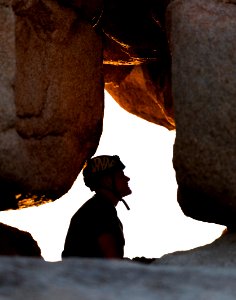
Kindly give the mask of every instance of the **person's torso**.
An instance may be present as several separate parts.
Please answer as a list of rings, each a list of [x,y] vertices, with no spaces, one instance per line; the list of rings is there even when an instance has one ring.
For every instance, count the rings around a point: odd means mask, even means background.
[[[117,215],[116,210],[112,203],[107,200],[102,198],[96,195],[86,202],[75,214],[72,218],[66,238],[64,250],[62,254],[63,257],[69,256],[92,257],[102,257],[104,256],[99,246],[98,237],[104,233],[108,233],[112,235],[115,241],[117,250],[120,257],[123,257],[124,247],[125,242],[123,232],[123,228],[122,224]]]

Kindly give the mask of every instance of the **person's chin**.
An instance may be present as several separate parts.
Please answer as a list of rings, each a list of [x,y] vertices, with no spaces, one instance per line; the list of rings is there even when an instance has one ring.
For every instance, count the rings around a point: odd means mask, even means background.
[[[132,192],[130,188],[129,188],[123,193],[123,197],[130,195]]]

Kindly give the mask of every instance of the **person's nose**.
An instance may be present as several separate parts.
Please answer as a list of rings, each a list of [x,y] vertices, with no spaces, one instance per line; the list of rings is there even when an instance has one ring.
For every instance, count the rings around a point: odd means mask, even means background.
[[[130,179],[129,177],[125,175],[125,177],[127,181],[127,182],[131,180]]]

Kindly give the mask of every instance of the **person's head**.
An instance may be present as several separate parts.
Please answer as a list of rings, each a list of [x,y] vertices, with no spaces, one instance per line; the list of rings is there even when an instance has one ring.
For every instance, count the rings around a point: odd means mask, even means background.
[[[130,178],[125,175],[123,169],[124,171],[125,166],[117,155],[112,156],[106,155],[100,155],[102,156],[93,157],[87,161],[83,170],[84,181],[86,186],[90,188],[91,190],[96,192],[100,189],[105,189],[113,192],[117,197],[121,198],[130,194],[131,191],[128,185]]]

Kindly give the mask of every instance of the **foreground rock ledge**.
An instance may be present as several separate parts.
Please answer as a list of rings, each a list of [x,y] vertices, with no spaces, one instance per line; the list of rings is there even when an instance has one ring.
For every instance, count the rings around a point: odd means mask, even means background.
[[[45,300],[45,299],[56,300],[64,299],[71,300],[115,300],[146,299],[144,300],[171,299],[201,299],[235,299],[236,295],[236,272],[235,268],[211,267],[198,266],[192,267],[185,267],[184,265],[172,266],[150,265],[148,266],[127,261],[82,260],[76,259],[69,259],[64,262],[48,263],[50,262],[43,262],[38,259],[13,257],[0,257],[0,299],[6,300],[11,299],[18,300],[22,299],[26,300],[30,299]]]

